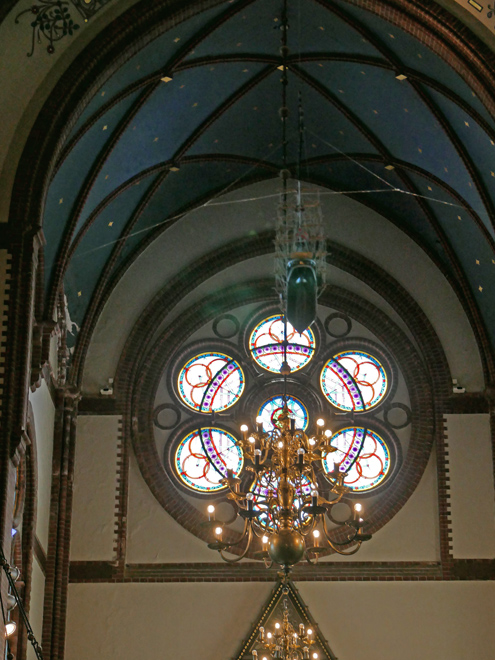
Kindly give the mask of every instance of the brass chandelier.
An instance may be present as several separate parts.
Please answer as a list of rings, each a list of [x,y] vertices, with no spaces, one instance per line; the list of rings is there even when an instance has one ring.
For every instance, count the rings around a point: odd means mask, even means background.
[[[352,518],[344,523],[347,533],[342,540],[336,540],[328,526],[327,517],[332,521],[332,510],[350,489],[344,485],[345,477],[357,458],[350,451],[340,464],[335,462],[332,472],[324,472],[323,463],[337,448],[331,445],[331,431],[325,428],[324,420],[318,419],[316,432],[309,437],[303,430],[295,428],[295,420],[291,419],[286,402],[273,430],[264,431],[261,419],[257,418],[253,429],[241,425],[241,437],[237,442],[249,464],[244,470],[253,477],[246,490],[241,490],[242,480],[230,471],[222,482],[228,489],[227,498],[233,502],[237,515],[244,520],[243,530],[239,538],[230,542],[224,539],[225,525],[215,520],[215,506],[208,505],[209,526],[215,538],[207,546],[218,551],[224,560],[231,563],[239,561],[251,551],[256,559],[263,559],[268,568],[277,563],[288,573],[291,567],[304,558],[310,563],[316,563],[320,553],[330,550],[346,556],[356,553],[363,542],[370,539],[372,535],[365,533],[361,504],[355,503]],[[227,557],[225,553],[233,550],[239,554],[234,558]]]
[[[309,563],[316,563],[320,554],[328,550],[347,555],[356,553],[363,542],[372,537],[363,530],[364,523],[360,504],[355,504],[352,516],[343,524],[347,532],[329,530],[327,518],[337,523],[331,511],[350,490],[343,482],[359,456],[358,448],[351,447],[341,462],[334,464],[333,472],[325,472],[323,464],[337,448],[331,445],[332,432],[325,428],[325,420],[318,420],[313,436],[295,428],[295,420],[290,418],[287,402],[287,376],[292,372],[287,362],[287,321],[301,334],[315,319],[318,289],[323,285],[326,253],[321,214],[317,199],[303,204],[299,183],[294,207],[289,203],[287,187],[287,120],[289,113],[287,105],[288,59],[287,33],[289,27],[285,0],[281,23],[281,40],[282,106],[279,111],[282,123],[283,171],[282,169],[283,190],[276,233],[276,285],[284,312],[284,360],[279,372],[284,378],[284,403],[279,417],[271,430],[264,431],[261,417],[250,429],[247,425],[241,426],[241,438],[235,441],[249,464],[243,471],[253,478],[239,478],[229,471],[221,483],[228,489],[228,497],[234,504],[236,515],[244,520],[243,532],[236,539],[231,532],[228,540],[224,524],[217,522],[213,504],[208,507],[209,520],[206,524],[214,537],[207,547],[218,551],[226,562],[238,562],[252,551],[255,558],[263,559],[266,565],[279,564],[286,573],[304,557]],[[304,129],[302,107],[299,100],[299,166],[301,159]],[[226,557],[229,551],[238,555],[234,558]],[[293,656],[280,656],[291,660]]]
[[[256,644],[258,649],[252,649],[252,660],[268,660],[267,656],[263,655],[263,650],[271,658],[275,660],[311,660],[318,660],[319,654],[314,648],[316,637],[315,631],[310,627],[305,627],[303,623],[300,623],[297,630],[289,619],[289,613],[287,599],[283,600],[283,618],[282,622],[276,622],[272,631],[267,631],[264,627],[260,627],[259,634]]]

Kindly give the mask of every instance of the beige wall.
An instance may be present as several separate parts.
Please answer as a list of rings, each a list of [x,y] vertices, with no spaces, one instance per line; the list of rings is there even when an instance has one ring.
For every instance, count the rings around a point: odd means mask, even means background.
[[[480,582],[431,582],[313,583],[306,582],[296,585],[336,656],[341,660],[493,660],[495,644],[495,584]]]
[[[71,547],[71,560],[112,560],[114,556],[114,521],[117,478],[117,446],[120,418],[116,416],[79,416],[77,426],[73,499],[73,509]]]
[[[36,533],[41,545],[46,553],[48,546],[48,535],[50,508],[52,472],[52,462],[54,429],[55,409],[46,381],[42,379],[40,387],[29,396],[34,415],[37,449],[37,471],[38,475],[37,492],[37,510]]]
[[[66,660],[79,660],[94,657],[116,660],[138,657],[142,660],[154,660],[158,657],[168,660],[229,660],[236,652],[241,642],[248,634],[272,587],[271,583],[227,583],[179,584],[72,584],[69,589],[69,612],[67,630]],[[495,643],[495,584],[459,582],[453,583],[419,582],[393,583],[317,583],[301,582],[297,587],[333,651],[340,660],[492,660]]]
[[[45,578],[35,557],[33,561],[31,596],[29,615],[29,620],[37,641],[41,644],[42,638],[43,607],[45,583]],[[28,641],[27,660],[36,660],[35,652]]]
[[[66,660],[83,660],[102,657],[106,660],[129,660],[134,657],[143,660],[228,660],[234,654],[272,589],[271,583],[208,583],[198,584],[94,584],[70,584],[67,629]]]
[[[453,549],[454,558],[495,558],[495,512],[492,450],[489,415],[446,415],[445,419],[450,476]]]
[[[128,513],[128,529],[126,563],[137,563],[198,562],[211,562],[222,561],[217,552],[209,550],[206,544],[192,534],[187,531],[168,514],[153,496],[140,473],[136,460],[132,455],[130,462]]]

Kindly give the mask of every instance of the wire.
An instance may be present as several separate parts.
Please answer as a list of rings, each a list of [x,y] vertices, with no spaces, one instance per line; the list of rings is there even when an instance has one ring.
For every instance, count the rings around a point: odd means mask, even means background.
[[[0,545],[0,564],[4,570],[12,593],[15,599],[25,626],[27,632],[27,636],[33,647],[37,660],[43,660],[42,650],[40,645],[37,641],[24,608],[23,604],[16,587],[10,571],[11,567],[5,557],[2,547]],[[2,614],[3,612],[3,600],[2,602]]]

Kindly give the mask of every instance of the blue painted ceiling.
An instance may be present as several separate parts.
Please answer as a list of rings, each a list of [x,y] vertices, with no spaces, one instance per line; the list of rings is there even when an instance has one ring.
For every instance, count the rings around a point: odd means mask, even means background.
[[[150,236],[167,227],[176,217],[229,187],[276,176],[282,165],[280,106],[280,34],[281,0],[235,0],[199,14],[157,37],[105,81],[76,122],[60,156],[46,199],[44,226],[46,236],[45,281],[47,300],[52,300],[63,283],[73,321],[81,326],[96,292],[112,286]],[[495,346],[495,308],[489,303],[495,289],[494,219],[495,197],[495,121],[476,95],[450,65],[405,32],[366,10],[342,0],[302,0],[289,4],[289,162],[294,169],[297,159],[297,99],[301,94],[306,126],[303,178],[339,191],[389,189],[387,193],[369,193],[364,201],[411,235],[439,264],[451,281],[469,290],[480,310]],[[398,81],[399,72],[408,76]]]

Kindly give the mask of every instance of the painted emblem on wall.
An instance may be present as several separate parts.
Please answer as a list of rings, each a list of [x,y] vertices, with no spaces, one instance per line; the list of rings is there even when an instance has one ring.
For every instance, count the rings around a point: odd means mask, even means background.
[[[30,24],[32,31],[31,50],[27,53],[28,57],[32,56],[37,44],[47,43],[46,50],[50,55],[56,51],[54,44],[67,36],[72,36],[78,30],[80,26],[71,15],[72,4],[83,17],[85,22],[111,0],[71,0],[71,4],[66,0],[39,0],[29,8],[21,12],[16,16],[15,23],[18,24],[21,16],[31,15],[32,20]]]

